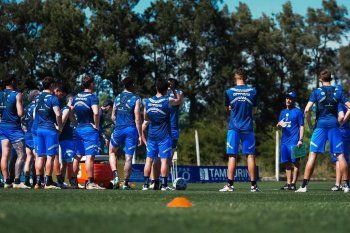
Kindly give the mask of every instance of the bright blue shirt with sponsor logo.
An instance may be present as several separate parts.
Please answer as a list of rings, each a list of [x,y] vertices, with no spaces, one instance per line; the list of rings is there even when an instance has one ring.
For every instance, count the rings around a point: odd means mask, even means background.
[[[225,105],[230,108],[229,130],[244,131],[253,131],[253,108],[257,106],[257,93],[255,88],[244,85],[238,85],[234,87],[226,90],[225,101]]]
[[[33,114],[35,107],[35,103],[31,103],[27,105],[24,110],[25,111],[24,124],[27,130],[26,134],[30,134],[32,129],[34,118],[33,119]]]
[[[344,114],[345,115],[348,110],[347,106],[343,104],[339,104],[338,107],[338,112],[343,112]],[[350,122],[349,120],[343,124],[340,128],[346,129],[350,129]]]
[[[163,96],[159,97],[155,96],[145,100],[145,106],[146,110],[150,123],[148,129],[148,139],[160,141],[171,135],[170,120],[170,110],[171,106],[169,104],[169,97],[167,96]]]
[[[73,140],[73,135],[74,127],[68,116],[67,120],[65,124],[59,137],[59,141],[68,140]],[[69,108],[68,106],[64,106],[62,109],[62,115],[64,111],[69,110]]]
[[[116,119],[115,120],[115,125],[116,129],[122,129],[131,126],[136,126],[135,121],[135,116],[134,111],[136,106],[136,102],[141,99],[133,93],[126,91],[121,92],[116,98],[114,102],[115,114]]]
[[[343,91],[341,87],[337,86],[322,86],[322,87],[315,89],[312,93],[310,97],[309,101],[314,103],[316,111],[316,123],[315,128],[334,128],[338,127],[338,104],[340,103],[345,104],[348,100]]]
[[[279,117],[279,121],[280,121],[284,120],[285,124],[282,128],[282,134],[281,143],[284,144],[296,145],[298,141],[300,138],[300,126],[304,126],[304,117],[303,113],[299,108],[295,107],[291,109],[286,109],[282,110]]]
[[[2,93],[6,101],[5,102],[5,107],[2,112],[0,125],[3,127],[18,128],[22,127],[21,126],[21,120],[19,116],[18,116],[16,104],[16,96],[20,93],[17,91],[12,90],[8,89],[5,89]]]
[[[38,97],[36,105],[36,114],[35,118],[38,118],[38,128],[42,128],[47,129],[56,130],[55,124],[56,122],[56,116],[54,112],[54,107],[58,107],[59,109],[59,102],[57,97],[53,94],[46,92],[42,92]]]
[[[73,101],[74,111],[77,121],[78,125],[77,127],[91,126],[91,124],[94,124],[92,106],[94,105],[98,105],[99,103],[97,96],[90,92],[81,92],[75,97]]]
[[[178,130],[179,128],[179,119],[180,105],[175,105],[177,106],[171,106],[170,111],[170,119],[171,129],[174,130]],[[174,99],[176,99],[176,97],[173,92],[172,90],[168,90],[168,96]],[[180,90],[175,90],[176,94],[182,94],[182,91]]]

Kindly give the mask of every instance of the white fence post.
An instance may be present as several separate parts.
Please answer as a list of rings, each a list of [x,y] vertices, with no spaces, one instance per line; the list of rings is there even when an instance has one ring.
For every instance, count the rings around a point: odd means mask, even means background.
[[[275,175],[276,181],[279,181],[279,177],[280,165],[279,161],[280,153],[280,144],[279,131],[276,131],[276,139],[275,156]]]
[[[199,131],[195,130],[195,136],[196,148],[197,162],[197,166],[200,166],[200,154],[199,141],[198,132]]]

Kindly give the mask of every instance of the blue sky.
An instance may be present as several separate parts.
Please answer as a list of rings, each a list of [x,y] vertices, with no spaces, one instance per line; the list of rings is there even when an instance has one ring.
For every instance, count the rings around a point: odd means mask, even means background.
[[[223,0],[223,4],[227,4],[231,12],[237,5],[238,7],[239,2],[246,3],[249,7],[254,17],[260,17],[263,12],[269,15],[280,12],[282,8],[282,5],[288,0],[240,0],[242,1],[234,0]],[[323,5],[321,0],[290,0],[293,6],[293,10],[301,15],[305,15],[308,7],[319,8]],[[144,11],[148,7],[149,7],[152,0],[140,0],[139,4],[136,6],[135,10],[140,13]],[[338,4],[346,6],[350,11],[350,0],[337,0]]]

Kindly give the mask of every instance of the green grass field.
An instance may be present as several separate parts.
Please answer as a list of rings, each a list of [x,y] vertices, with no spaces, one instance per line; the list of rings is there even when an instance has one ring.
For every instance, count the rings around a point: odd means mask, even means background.
[[[278,190],[283,183],[271,182],[260,182],[262,193],[249,193],[249,184],[235,183],[236,192],[232,193],[221,193],[217,191],[223,184],[190,184],[188,190],[170,192],[150,191],[146,192],[138,191],[107,190],[103,191],[73,190],[0,190],[0,232],[56,232],[61,233],[76,232],[80,233],[85,232],[187,232],[316,232],[345,232],[350,230],[350,194],[330,192],[331,182],[311,182],[309,193],[296,193]],[[176,196],[185,196],[194,204],[194,208],[182,209],[167,208],[166,204]]]

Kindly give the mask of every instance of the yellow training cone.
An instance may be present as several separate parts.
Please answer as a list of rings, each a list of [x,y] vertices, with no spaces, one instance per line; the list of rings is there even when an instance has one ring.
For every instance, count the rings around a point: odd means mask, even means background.
[[[174,208],[188,208],[193,207],[192,203],[187,199],[184,197],[178,197],[176,198],[175,198],[170,202],[167,204],[167,207]]]

